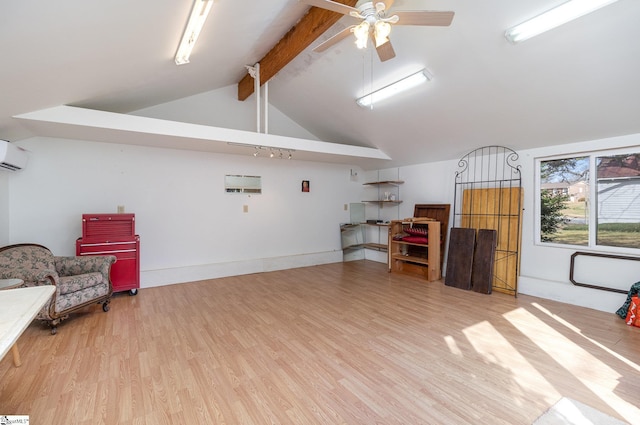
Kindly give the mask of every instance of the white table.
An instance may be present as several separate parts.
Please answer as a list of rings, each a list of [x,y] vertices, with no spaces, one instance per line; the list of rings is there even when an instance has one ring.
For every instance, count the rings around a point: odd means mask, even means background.
[[[11,348],[12,350],[14,363],[17,368],[21,365],[20,356],[16,342],[54,292],[56,286],[50,285],[39,286],[4,290],[0,291],[0,359],[2,359]]]
[[[0,290],[7,289],[11,289],[16,288],[23,284],[23,280],[21,279],[0,279]]]

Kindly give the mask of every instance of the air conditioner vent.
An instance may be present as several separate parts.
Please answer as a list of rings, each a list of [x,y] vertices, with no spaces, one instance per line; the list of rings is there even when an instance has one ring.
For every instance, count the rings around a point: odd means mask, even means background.
[[[22,169],[21,167],[8,163],[4,162],[0,162],[0,168],[6,169],[12,171],[17,171]]]
[[[0,140],[0,169],[11,171],[17,171],[23,169],[26,165],[28,158],[27,151],[5,140]]]

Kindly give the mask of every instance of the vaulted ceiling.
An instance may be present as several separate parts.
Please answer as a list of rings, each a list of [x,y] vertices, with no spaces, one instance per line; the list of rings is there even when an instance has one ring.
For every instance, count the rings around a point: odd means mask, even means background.
[[[496,144],[518,149],[575,142],[640,132],[640,24],[640,1],[622,0],[542,35],[513,46],[504,37],[504,30],[563,2],[559,0],[520,1],[506,0],[395,0],[394,10],[451,10],[456,13],[451,27],[394,26],[391,36],[397,57],[380,63],[372,49],[359,51],[349,39],[320,54],[310,49],[350,24],[349,18],[324,11],[314,18],[318,29],[325,19],[337,20],[309,47],[299,46],[301,53],[288,63],[280,50],[265,59],[287,63],[269,81],[269,102],[322,141],[377,148],[393,159],[384,163],[393,166],[457,158],[477,147]],[[240,95],[247,80],[245,66],[262,60],[282,38],[291,37],[298,44],[300,35],[290,31],[308,12],[310,7],[296,0],[216,0],[188,65],[176,66],[172,59],[192,5],[192,1],[157,0],[88,2],[84,0],[12,0],[0,2],[0,45],[4,60],[0,68],[0,138],[15,141],[35,135],[33,128],[14,116],[60,105],[70,105],[124,114],[161,103],[228,86],[238,87]],[[367,110],[356,105],[354,99],[370,89],[382,86],[425,67],[433,74],[433,80],[412,93],[404,94]],[[301,33],[313,39],[317,35],[306,30]]]

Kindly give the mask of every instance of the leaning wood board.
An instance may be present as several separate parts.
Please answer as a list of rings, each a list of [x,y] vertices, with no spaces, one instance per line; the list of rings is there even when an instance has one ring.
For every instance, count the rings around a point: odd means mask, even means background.
[[[497,233],[497,244],[495,258],[494,276],[492,291],[507,293],[513,295],[517,294],[517,278],[520,261],[520,246],[522,219],[521,214],[523,202],[523,189],[519,187],[502,188],[470,189],[464,190],[463,195],[460,227],[479,229],[495,229]]]
[[[468,290],[471,289],[471,279],[473,258],[476,230],[469,228],[457,228],[453,227],[450,232],[448,258],[447,263],[445,281],[445,285]]]
[[[497,231],[492,229],[478,229],[476,244],[473,259],[471,282],[472,289],[476,292],[488,294],[492,293],[493,275],[495,254],[497,239]]]

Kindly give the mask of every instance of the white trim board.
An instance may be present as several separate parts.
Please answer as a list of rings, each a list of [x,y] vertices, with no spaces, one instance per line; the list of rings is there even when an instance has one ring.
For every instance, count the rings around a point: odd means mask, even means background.
[[[381,166],[391,158],[379,149],[366,147],[312,140],[181,122],[62,105],[14,116],[23,121],[39,135],[45,137],[53,137],[179,149],[248,155],[253,153],[252,146],[259,146],[294,150],[294,159],[328,162],[353,163],[354,159],[380,160]]]

